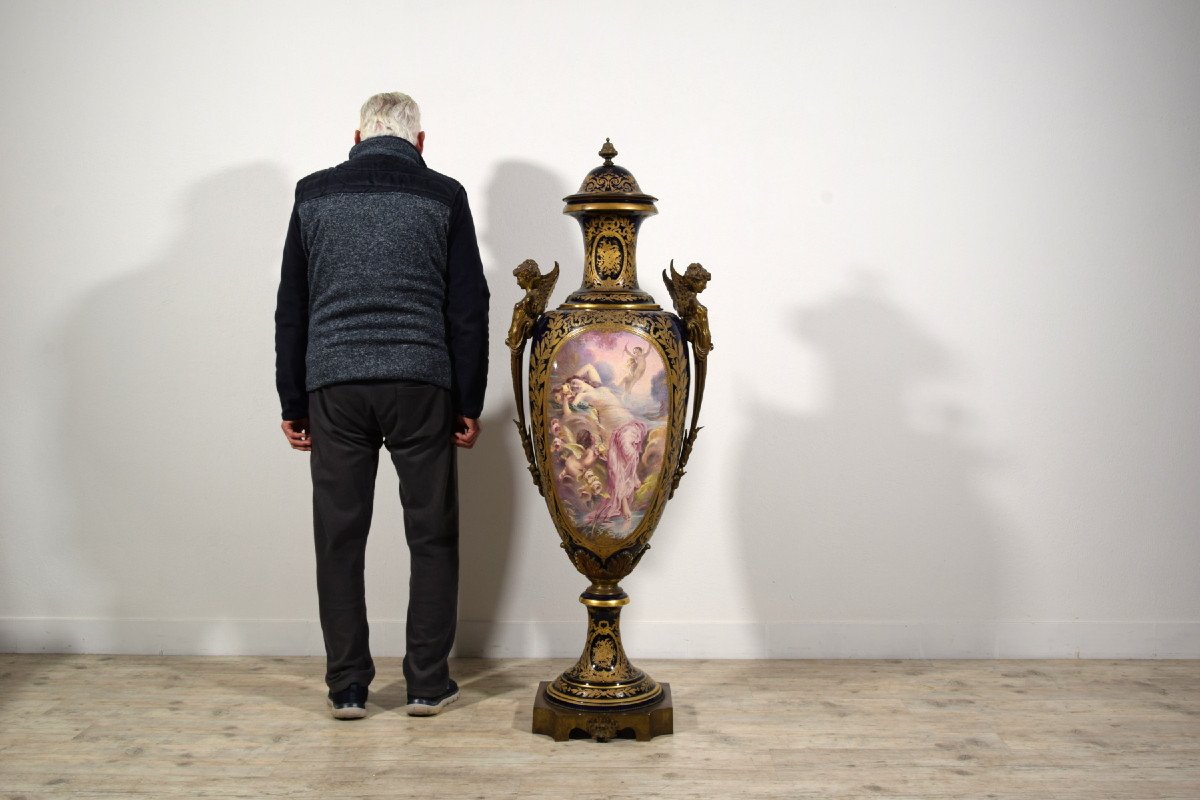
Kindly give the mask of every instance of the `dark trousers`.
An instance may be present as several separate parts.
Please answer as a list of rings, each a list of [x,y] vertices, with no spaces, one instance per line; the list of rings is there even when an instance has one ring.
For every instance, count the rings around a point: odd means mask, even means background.
[[[417,382],[391,381],[332,385],[310,393],[311,457],[318,596],[327,660],[326,683],[335,692],[355,683],[368,686],[376,674],[370,651],[364,588],[364,556],[371,519],[379,451],[385,445],[398,474],[406,537],[410,553],[410,587],[404,672],[410,694],[433,697],[445,691],[449,680],[448,658],[456,630],[458,578],[458,528],[456,454],[451,440],[453,414],[448,390]]]

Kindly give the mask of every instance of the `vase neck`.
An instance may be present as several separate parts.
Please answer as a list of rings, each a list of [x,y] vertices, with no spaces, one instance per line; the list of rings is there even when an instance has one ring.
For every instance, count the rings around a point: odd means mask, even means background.
[[[638,281],[636,251],[638,232],[645,215],[625,212],[604,213],[590,212],[573,215],[579,220],[584,240],[584,258],[583,281],[579,289],[566,300],[571,304],[619,303],[623,305],[654,306],[654,297],[640,288]]]
[[[636,242],[641,218],[614,214],[601,214],[580,218],[580,222],[584,239],[585,256],[582,289],[622,291],[637,290]]]

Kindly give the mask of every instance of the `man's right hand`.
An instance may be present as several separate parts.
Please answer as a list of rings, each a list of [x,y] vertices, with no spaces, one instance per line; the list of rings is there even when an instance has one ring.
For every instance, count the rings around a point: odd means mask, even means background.
[[[281,424],[281,428],[291,447],[298,451],[306,452],[311,451],[312,446],[309,431],[309,418],[303,418],[295,420],[284,420]]]
[[[469,449],[473,447],[481,431],[481,427],[478,419],[468,418],[458,414],[457,419],[457,426],[452,438],[453,443],[457,446],[465,449]]]

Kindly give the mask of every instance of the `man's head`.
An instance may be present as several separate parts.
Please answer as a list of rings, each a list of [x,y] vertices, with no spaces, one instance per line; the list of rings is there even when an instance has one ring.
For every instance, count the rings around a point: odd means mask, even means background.
[[[421,129],[419,105],[410,97],[402,92],[380,93],[371,97],[364,103],[360,111],[360,124],[355,136],[355,142],[378,136],[396,136],[412,143],[419,152],[423,149],[424,133]]]

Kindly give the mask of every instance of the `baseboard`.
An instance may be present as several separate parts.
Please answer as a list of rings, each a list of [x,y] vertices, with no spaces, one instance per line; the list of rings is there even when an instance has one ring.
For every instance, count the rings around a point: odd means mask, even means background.
[[[841,659],[860,658],[1011,658],[1200,659],[1200,622],[1072,622],[838,622],[808,623],[641,622],[622,627],[626,649],[633,658],[781,658]],[[101,653],[183,655],[320,655],[324,652],[319,624],[313,619],[207,619],[181,620],[0,617],[0,652]],[[455,653],[460,656],[504,658],[576,658],[583,644],[583,618],[572,622],[462,621]],[[372,651],[381,657],[404,654],[404,622],[384,619],[371,624]]]

